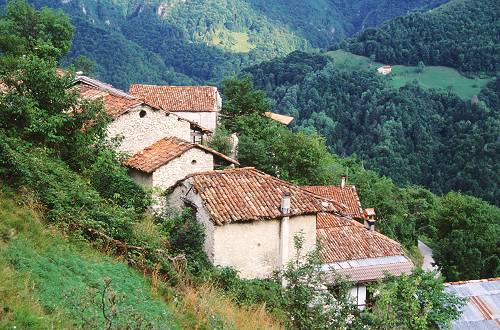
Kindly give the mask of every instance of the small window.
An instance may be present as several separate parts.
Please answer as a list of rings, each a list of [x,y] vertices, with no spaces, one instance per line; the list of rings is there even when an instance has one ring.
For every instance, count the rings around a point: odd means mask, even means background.
[[[139,113],[140,118],[142,118],[146,116],[147,112],[145,110],[141,110]]]
[[[197,161],[196,160],[192,160],[191,163],[192,165],[196,165],[197,163]]]

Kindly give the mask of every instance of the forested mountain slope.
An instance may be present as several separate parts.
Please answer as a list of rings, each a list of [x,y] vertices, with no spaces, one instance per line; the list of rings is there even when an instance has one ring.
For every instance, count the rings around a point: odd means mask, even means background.
[[[375,29],[366,29],[355,37],[344,42],[342,47],[356,54],[368,56],[375,56],[376,60],[389,64],[417,64],[420,60],[429,65],[441,65],[453,67],[462,71],[473,72],[485,72],[493,75],[497,70],[500,59],[500,2],[496,0],[454,0],[444,5],[424,13],[419,12],[396,18],[386,23],[382,27]]]
[[[286,54],[297,49],[304,50],[313,47],[325,47],[346,37],[366,26],[378,25],[386,19],[405,14],[411,10],[432,8],[447,0],[433,0],[377,1],[373,0],[297,1],[228,0],[223,2],[215,0],[170,1],[158,0],[149,1],[137,0],[102,1],[78,0],[63,1],[53,0],[31,0],[38,7],[45,6],[61,8],[71,16],[76,32],[70,57],[84,55],[96,62],[95,74],[102,79],[124,89],[132,82],[175,84],[218,82],[223,78],[238,72],[243,67]]]
[[[435,192],[442,193],[452,190],[466,192],[495,203],[499,203],[500,144],[497,138],[500,127],[500,112],[497,105],[499,91],[497,82],[490,83],[476,101],[464,101],[452,93],[434,90],[424,90],[417,85],[407,85],[399,89],[392,88],[384,78],[373,72],[341,70],[327,56],[296,52],[282,59],[277,59],[248,69],[258,87],[263,88],[274,101],[274,111],[294,116],[296,128],[317,131],[325,137],[332,151],[340,155],[355,154],[365,161],[366,166],[390,177],[400,184],[420,184],[428,187]]]

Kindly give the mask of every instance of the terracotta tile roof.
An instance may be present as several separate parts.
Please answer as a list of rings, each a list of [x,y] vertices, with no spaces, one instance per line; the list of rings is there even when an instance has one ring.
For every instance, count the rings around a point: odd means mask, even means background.
[[[208,147],[183,140],[176,137],[169,137],[160,140],[129,158],[124,164],[129,167],[146,173],[151,173],[172,160],[180,156],[187,151],[193,148],[197,148],[213,154],[218,157],[230,163],[238,164],[238,162]]]
[[[340,186],[336,186],[333,185],[329,186],[304,186],[303,188],[316,194],[332,200],[336,201],[345,205],[346,207],[344,214],[354,217],[359,218],[363,217],[363,210],[361,206],[360,200],[356,190],[355,186],[351,185],[347,185],[343,188]]]
[[[270,112],[265,112],[264,114],[265,116],[283,124],[284,125],[289,125],[294,119],[294,117],[284,115],[276,113]]]
[[[396,256],[405,256],[404,251],[399,243],[375,231],[369,231],[361,224],[356,221],[349,218],[328,213],[319,213],[317,216],[317,237],[321,242],[322,247],[321,252],[322,258],[325,263],[333,263],[361,259]]]
[[[290,216],[295,216],[309,214],[314,214],[318,212],[330,212],[339,211],[343,208],[334,202],[316,195],[292,184],[274,177],[252,168],[235,169],[218,171],[213,171],[191,175],[193,187],[200,196],[207,210],[215,224],[221,225],[233,222],[271,219],[283,217],[280,210],[281,195],[286,191],[291,193],[291,209]]]
[[[217,111],[218,103],[218,93],[216,87],[208,86],[162,86],[150,85],[134,84],[129,87],[129,93],[155,106],[167,111],[176,112],[210,112]]]
[[[102,100],[103,102],[105,112],[114,119],[120,116],[128,110],[144,103],[142,101],[124,92],[114,88],[110,85],[106,84],[94,79],[83,76],[77,76],[75,88],[81,94],[82,98],[90,101],[97,100]]]

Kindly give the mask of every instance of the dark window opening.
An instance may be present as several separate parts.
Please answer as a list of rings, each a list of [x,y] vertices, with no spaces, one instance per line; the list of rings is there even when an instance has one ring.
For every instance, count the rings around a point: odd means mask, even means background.
[[[140,118],[142,118],[146,116],[147,112],[145,110],[141,110],[139,113]]]

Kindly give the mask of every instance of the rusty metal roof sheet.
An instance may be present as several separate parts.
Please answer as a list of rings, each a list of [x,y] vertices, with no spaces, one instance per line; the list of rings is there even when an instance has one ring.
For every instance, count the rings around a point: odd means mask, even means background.
[[[350,216],[360,218],[363,216],[363,212],[360,200],[356,190],[355,186],[351,185],[347,185],[343,188],[340,186],[336,186],[333,185],[329,186],[304,186],[303,188],[319,195],[336,201],[343,204],[347,207],[344,213]]]
[[[479,329],[500,329],[500,278],[487,279],[446,283],[446,291],[468,299],[468,303],[464,308],[460,318],[452,323],[452,330]]]

